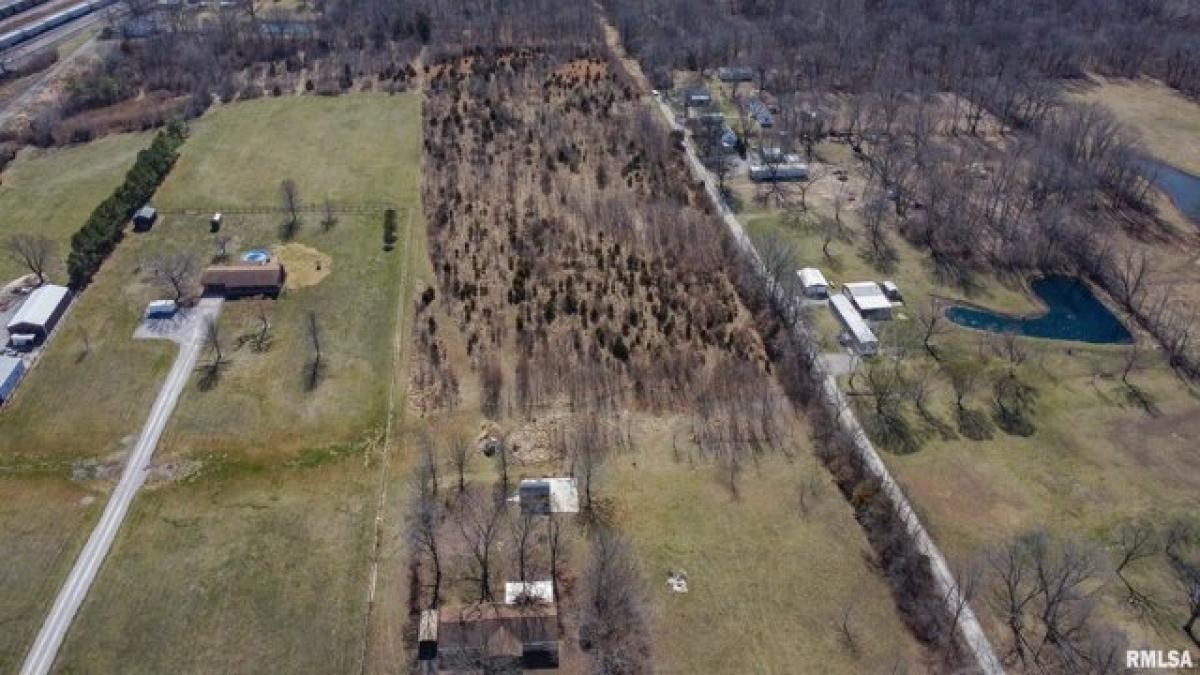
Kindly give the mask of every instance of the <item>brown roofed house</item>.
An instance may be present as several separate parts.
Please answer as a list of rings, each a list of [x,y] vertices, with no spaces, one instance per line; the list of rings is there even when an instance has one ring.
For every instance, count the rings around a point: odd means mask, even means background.
[[[486,603],[463,608],[441,609],[437,634],[438,670],[444,672],[478,672],[482,670],[508,672],[513,670],[554,669],[558,668],[558,646],[559,634],[556,609],[554,604],[521,605],[517,606]]]
[[[279,262],[269,262],[264,264],[248,264],[214,265],[205,269],[201,276],[201,283],[206,294],[218,294],[229,298],[259,295],[277,297],[283,286],[285,278],[285,270]]]

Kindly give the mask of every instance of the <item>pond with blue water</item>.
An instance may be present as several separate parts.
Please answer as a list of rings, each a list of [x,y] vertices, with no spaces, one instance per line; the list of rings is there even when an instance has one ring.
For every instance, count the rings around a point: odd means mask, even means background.
[[[1164,162],[1148,158],[1142,160],[1145,167],[1145,174],[1155,186],[1164,192],[1179,209],[1183,213],[1194,222],[1200,226],[1200,176],[1196,176]]]
[[[1039,316],[1023,317],[998,313],[979,308],[958,305],[947,308],[945,314],[950,321],[966,327],[998,333],[1014,333],[1022,336],[1103,344],[1130,344],[1133,338],[1122,322],[1095,296],[1087,285],[1077,278],[1065,276],[1047,276],[1033,281],[1031,285],[1033,291],[1047,307],[1047,311]]]

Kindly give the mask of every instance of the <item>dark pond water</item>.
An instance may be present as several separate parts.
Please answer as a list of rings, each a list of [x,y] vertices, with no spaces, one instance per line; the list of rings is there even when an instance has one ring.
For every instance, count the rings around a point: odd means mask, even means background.
[[[1158,188],[1162,190],[1183,213],[1193,221],[1200,225],[1200,177],[1191,174],[1166,163],[1152,159],[1145,159],[1146,174]]]
[[[1126,344],[1132,341],[1131,334],[1115,315],[1098,299],[1084,283],[1074,277],[1048,276],[1032,282],[1032,289],[1048,308],[1047,313],[1034,317],[1017,317],[970,307],[952,306],[944,313],[954,323],[971,328],[999,333],[1013,332],[1024,336],[1105,344]]]

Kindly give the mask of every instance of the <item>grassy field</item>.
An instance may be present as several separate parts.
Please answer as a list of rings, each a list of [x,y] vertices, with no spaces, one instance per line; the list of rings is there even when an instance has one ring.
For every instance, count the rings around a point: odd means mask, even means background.
[[[887,584],[866,565],[872,551],[837,488],[805,448],[792,460],[773,453],[745,470],[740,498],[734,502],[711,463],[673,460],[668,438],[641,443],[642,450],[615,457],[605,476],[605,490],[614,498],[621,528],[628,533],[641,561],[652,609],[651,625],[657,664],[663,673],[784,673],[807,672],[839,673],[892,672],[893,665],[906,664],[909,673],[922,670],[921,652],[900,620]],[[670,571],[683,569],[689,576],[689,593],[675,594],[665,584]],[[852,653],[837,630],[843,611],[848,611],[858,653]],[[811,480],[816,489],[807,515],[800,515],[798,493]]]
[[[326,197],[336,202],[391,201],[414,205],[419,172],[419,144],[411,134],[419,111],[419,99],[414,96],[391,96],[384,94],[366,94],[349,97],[287,97],[255,100],[217,108],[195,123],[177,165],[154,199],[159,207],[211,211],[224,207],[254,205],[279,206],[280,181],[292,179],[304,202],[321,203]]]
[[[1093,75],[1091,83],[1073,89],[1070,94],[1075,99],[1100,103],[1110,109],[1120,121],[1140,133],[1148,150],[1157,157],[1184,170],[1200,176],[1200,107],[1177,91],[1157,81],[1144,79],[1134,80],[1111,79]]]
[[[121,671],[304,670],[343,672],[355,669],[362,655],[366,582],[379,481],[378,449],[387,415],[395,342],[403,309],[411,305],[404,293],[409,225],[420,240],[418,97],[358,96],[337,99],[270,99],[223,107],[195,123],[175,170],[153,202],[162,209],[199,208],[204,215],[164,215],[150,232],[129,235],[64,320],[63,327],[0,420],[0,464],[16,469],[20,485],[69,477],[96,477],[97,506],[62,521],[53,535],[26,529],[0,596],[9,597],[8,588],[29,589],[11,626],[13,658],[20,658],[94,518],[128,444],[138,432],[177,349],[171,344],[130,338],[146,302],[165,293],[151,279],[144,261],[162,251],[188,251],[206,265],[216,250],[206,219],[211,206],[277,205],[281,179],[295,180],[305,201],[390,202],[399,208],[399,243],[392,252],[383,250],[383,212],[341,214],[332,229],[320,226],[321,215],[307,213],[294,239],[281,241],[280,216],[226,216],[230,255],[265,246],[296,268],[279,300],[264,302],[272,327],[270,349],[258,353],[237,339],[257,324],[258,301],[227,302],[220,321],[227,361],[214,385],[200,368],[187,386],[158,450],[151,487],[138,498],[55,666],[63,672]],[[322,326],[324,371],[315,389],[307,391],[302,373],[310,354],[304,326],[311,311]],[[53,545],[63,564],[47,565],[44,550]],[[69,504],[46,498],[47,518]],[[31,510],[42,502],[33,494],[14,503]],[[83,490],[82,484],[63,480],[63,490]],[[71,410],[71,424],[61,424],[61,410]]]
[[[346,461],[319,467],[287,469],[165,487],[140,495],[59,656],[57,672],[199,673],[226,672],[356,672],[360,656],[367,553],[372,519],[374,474],[359,461]]]
[[[1200,489],[1200,463],[1194,451],[1194,440],[1200,433],[1200,419],[1195,414],[1199,393],[1180,382],[1156,357],[1130,378],[1156,405],[1152,415],[1131,401],[1117,374],[1124,349],[1026,340],[1032,357],[1023,377],[1038,389],[1032,419],[1037,431],[1031,436],[1010,436],[997,429],[991,441],[929,439],[916,454],[884,457],[950,558],[966,565],[989,547],[1014,535],[1040,528],[1063,538],[1083,540],[1101,552],[1111,552],[1110,542],[1118,525],[1141,518],[1162,526],[1173,517],[1195,512],[1195,496]],[[1103,618],[1120,626],[1135,644],[1186,646],[1183,634],[1170,628],[1160,636],[1129,612],[1119,581],[1107,576],[1097,595]],[[1182,605],[1165,560],[1157,556],[1132,570],[1138,582],[1168,608],[1172,626],[1181,622]],[[976,335],[960,330],[942,340],[947,344],[972,342]],[[937,408],[950,421],[951,404],[948,391]],[[969,404],[979,409],[990,409],[986,391]]]
[[[57,591],[59,580],[65,576],[102,506],[95,491],[75,482],[56,477],[0,479],[0,541],[5,542],[0,548],[0,627],[0,671],[16,673]]]
[[[106,137],[88,144],[56,149],[25,148],[0,175],[0,238],[17,233],[34,233],[46,236],[57,242],[57,257],[60,263],[50,276],[61,283],[66,277],[65,263],[70,238],[83,224],[93,209],[120,184],[139,151],[148,145],[152,137],[148,134],[122,134]],[[0,256],[0,284],[28,271],[6,256]]]

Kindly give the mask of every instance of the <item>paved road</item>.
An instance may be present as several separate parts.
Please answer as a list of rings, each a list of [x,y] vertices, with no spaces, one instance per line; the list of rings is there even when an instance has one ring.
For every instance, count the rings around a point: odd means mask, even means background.
[[[22,675],[43,675],[49,671],[71,624],[112,544],[133,499],[146,478],[149,463],[160,436],[197,361],[202,348],[204,319],[218,316],[222,301],[216,298],[205,298],[191,311],[187,321],[180,323],[179,330],[161,336],[180,343],[180,351],[155,401],[135,447],[130,454],[120,480],[109,500],[102,515],[59,593],[20,671]]]

